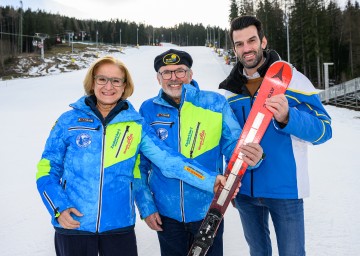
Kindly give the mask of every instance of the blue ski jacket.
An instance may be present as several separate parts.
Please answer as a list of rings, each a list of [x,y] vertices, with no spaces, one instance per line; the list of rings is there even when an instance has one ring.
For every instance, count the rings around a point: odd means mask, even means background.
[[[163,142],[187,157],[195,160],[211,170],[223,174],[223,155],[229,159],[240,135],[241,129],[225,97],[217,93],[199,90],[197,84],[193,79],[192,84],[183,84],[182,99],[179,108],[171,105],[162,96],[163,92],[161,89],[158,96],[147,100],[140,106],[140,112]],[[146,206],[154,205],[152,209],[139,207],[141,216],[145,218],[157,210],[160,214],[181,222],[189,222],[198,221],[204,218],[214,195],[200,190],[177,179],[172,179],[164,176],[158,168],[145,159],[141,158],[140,170],[143,176],[148,176],[148,181],[154,200],[149,201]],[[146,198],[151,199],[150,190],[143,190],[143,194]]]
[[[52,129],[46,143],[45,148],[38,166],[38,171],[36,175],[38,190],[44,203],[52,217],[52,224],[57,228],[61,228],[56,219],[63,210],[74,207],[85,215],[81,217],[72,216],[81,223],[78,231],[100,233],[134,226],[135,220],[134,198],[138,192],[142,190],[142,177],[139,169],[135,168],[139,150],[156,165],[158,165],[165,177],[185,180],[199,189],[204,189],[211,195],[215,179],[218,174],[202,167],[194,161],[187,159],[161,142],[128,101],[121,101],[116,108],[121,105],[118,112],[108,123],[104,123],[87,103],[85,95],[75,103],[70,105],[73,109],[62,114]],[[140,200],[139,205],[146,203]]]
[[[317,145],[325,142],[332,137],[331,119],[321,103],[317,91],[307,77],[302,74],[293,67],[293,76],[289,86],[285,94],[289,104],[289,120],[287,126],[277,123],[274,118],[264,135],[260,144],[263,148],[266,158],[256,170],[247,171],[243,178],[240,193],[248,196],[281,199],[294,199],[303,198],[309,196],[308,162],[307,151],[307,144]],[[226,94],[228,101],[236,116],[242,128],[256,98],[257,93],[252,97],[246,87],[247,78],[243,74],[243,67],[239,61],[234,67],[229,76],[221,83],[219,88],[227,90]],[[258,69],[258,73],[262,78],[271,64],[280,59],[279,55],[274,51],[264,52],[266,60],[264,64]]]

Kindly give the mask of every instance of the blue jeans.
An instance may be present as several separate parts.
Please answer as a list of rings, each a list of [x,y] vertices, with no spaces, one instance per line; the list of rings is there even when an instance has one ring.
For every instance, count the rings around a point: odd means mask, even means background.
[[[201,225],[202,221],[192,222],[186,223],[177,221],[173,219],[163,216],[161,216],[162,223],[162,227],[163,231],[157,232],[160,245],[161,256],[187,256],[190,248],[193,242],[195,236]],[[223,256],[223,239],[222,241],[224,225],[222,220],[222,222],[218,229],[217,234],[214,240],[213,244],[206,255],[209,256]]]
[[[238,194],[235,201],[240,215],[245,237],[250,249],[250,256],[271,256],[272,254],[269,225],[269,215],[270,213],[276,234],[279,256],[305,256],[305,241],[303,199],[281,199],[255,198],[244,195]]]

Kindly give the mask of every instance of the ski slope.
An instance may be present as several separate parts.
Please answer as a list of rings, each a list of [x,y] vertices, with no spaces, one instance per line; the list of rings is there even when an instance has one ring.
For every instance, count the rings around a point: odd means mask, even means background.
[[[87,70],[82,70],[65,73],[36,78],[0,81],[0,155],[1,159],[0,200],[1,204],[0,219],[0,256],[55,256],[53,241],[54,231],[50,223],[50,218],[38,194],[35,181],[36,165],[40,158],[47,137],[52,126],[60,114],[69,109],[68,105],[83,95],[82,81]],[[327,110],[333,118],[333,139],[322,145],[309,147],[309,168],[311,191],[311,197],[305,200],[306,250],[308,255],[324,256],[341,255],[353,256],[360,255],[360,220],[358,216],[360,211],[360,201],[358,197],[360,190],[360,162],[357,157],[360,140],[360,113],[354,111],[327,106]],[[135,92],[129,99],[137,109],[144,100],[157,94],[160,89],[153,66],[154,57],[167,49],[177,46],[165,45],[161,47],[143,46],[136,48],[126,48],[123,54],[119,53],[113,54],[127,65],[134,79],[135,85]],[[230,71],[231,67],[224,64],[223,59],[207,47],[181,47],[181,49],[189,52],[194,60],[193,68],[194,78],[199,84],[201,89],[222,92],[217,89],[218,85]],[[224,256],[249,255],[247,245],[243,236],[239,216],[236,210],[230,206],[225,216]],[[138,219],[136,228],[139,256],[160,255],[156,232],[148,228],[144,221]],[[273,255],[277,255],[275,233],[271,229],[274,251]]]

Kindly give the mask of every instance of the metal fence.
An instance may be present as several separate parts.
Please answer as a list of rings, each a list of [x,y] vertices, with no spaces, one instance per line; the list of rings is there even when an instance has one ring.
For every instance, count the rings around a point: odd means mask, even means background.
[[[360,110],[360,78],[357,78],[346,82],[332,87],[319,93],[320,98],[323,103],[357,110]]]

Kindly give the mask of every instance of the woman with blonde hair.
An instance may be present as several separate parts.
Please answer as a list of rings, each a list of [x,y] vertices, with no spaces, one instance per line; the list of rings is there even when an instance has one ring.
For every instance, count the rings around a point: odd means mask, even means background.
[[[161,169],[165,176],[181,179],[194,186],[212,192],[217,189],[220,183],[224,184],[224,177],[217,174],[217,172],[208,170],[167,147],[160,141],[127,99],[134,92],[134,83],[128,70],[122,62],[110,56],[97,59],[90,67],[84,80],[85,95],[71,105],[72,109],[62,114],[53,127],[47,140],[44,151],[37,167],[36,183],[41,197],[52,218],[52,223],[55,229],[55,249],[57,255],[70,256],[124,255],[129,256],[137,255],[136,237],[134,232],[135,216],[134,198],[145,182],[142,178],[137,166],[139,159],[138,154],[140,150],[148,158]],[[142,204],[141,198],[137,203]]]

